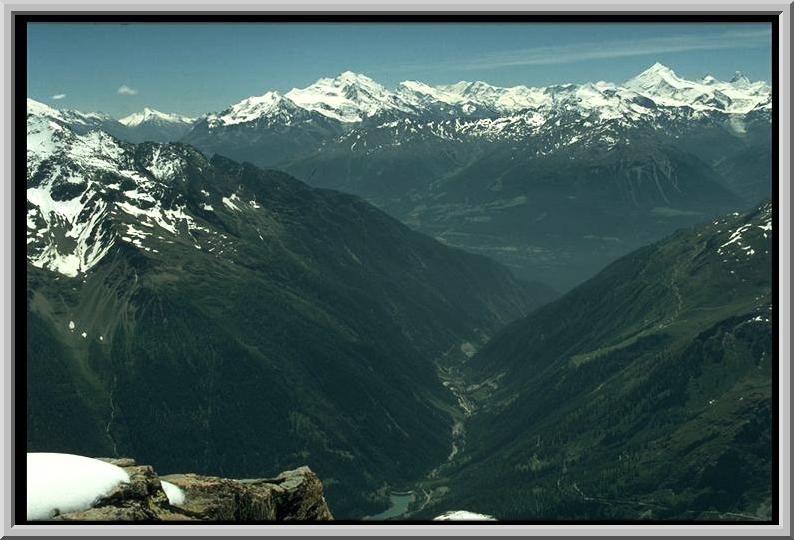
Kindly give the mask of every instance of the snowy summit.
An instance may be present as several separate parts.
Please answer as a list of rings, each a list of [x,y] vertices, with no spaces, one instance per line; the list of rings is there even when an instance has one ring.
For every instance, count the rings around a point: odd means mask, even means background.
[[[350,71],[346,71],[334,78],[322,78],[305,89],[293,89],[285,95],[302,108],[316,112],[342,122],[358,122],[383,112],[397,111],[405,113],[412,113],[412,107],[401,96],[390,91],[367,76]]]
[[[143,111],[135,113],[119,119],[119,123],[129,127],[139,126],[143,124],[192,124],[196,119],[173,114],[165,113],[151,108],[145,107]]]

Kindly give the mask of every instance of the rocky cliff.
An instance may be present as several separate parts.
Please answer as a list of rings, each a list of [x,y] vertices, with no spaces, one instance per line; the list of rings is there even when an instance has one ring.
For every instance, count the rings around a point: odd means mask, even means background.
[[[161,477],[149,465],[139,465],[131,458],[98,458],[123,468],[128,474],[131,481],[120,484],[109,493],[96,501],[90,509],[59,514],[52,520],[65,521],[224,521],[233,522],[326,521],[334,519],[323,496],[323,487],[319,478],[307,467],[286,471],[274,478],[258,479],[233,479],[193,474],[173,474]],[[167,495],[165,487],[170,488]]]

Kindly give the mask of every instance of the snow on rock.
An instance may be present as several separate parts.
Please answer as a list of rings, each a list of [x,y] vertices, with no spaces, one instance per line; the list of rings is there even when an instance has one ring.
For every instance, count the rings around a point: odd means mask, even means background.
[[[184,503],[186,498],[185,494],[183,490],[177,486],[167,481],[161,480],[161,484],[162,488],[166,495],[170,504],[175,505],[180,505]]]
[[[27,508],[26,515],[28,520],[48,520],[58,514],[88,509],[100,498],[108,494],[119,484],[129,482],[129,474],[120,467],[98,460],[78,455],[54,453],[27,453]]]
[[[719,236],[717,242],[716,252],[729,274],[741,278],[743,282],[746,278],[745,268],[753,268],[753,266],[747,267],[747,262],[752,261],[757,254],[769,255],[772,226],[772,205],[768,202],[763,204],[758,208],[744,215],[736,213],[728,217],[716,220],[711,225]]]
[[[183,146],[166,144],[152,145],[144,155],[103,131],[76,132],[62,118],[65,113],[30,100],[28,104],[27,129],[27,258],[33,266],[53,271],[69,277],[87,273],[122,240],[147,251],[156,251],[142,243],[150,234],[141,229],[159,227],[173,236],[202,229],[188,212],[183,198],[168,196],[174,193],[173,183],[185,178],[189,155]]]
[[[176,152],[173,146],[169,145],[160,145],[155,148],[152,154],[149,162],[146,166],[147,170],[158,180],[165,182],[171,181],[178,175],[183,172],[186,166],[185,161],[181,155]]]
[[[239,198],[236,194],[233,194],[229,197],[222,197],[222,203],[231,210],[240,211],[238,204],[241,202]]]
[[[735,77],[729,82],[722,82],[709,75],[700,81],[689,81],[678,76],[672,69],[657,62],[648,69],[626,82],[624,86],[652,99],[661,105],[676,106],[688,106],[697,110],[721,110],[734,113],[746,113],[756,108],[769,105],[770,88],[763,82],[752,83],[745,77]]]
[[[53,270],[67,276],[74,277],[91,267],[106,254],[112,243],[113,233],[101,226],[110,208],[102,198],[98,184],[92,178],[94,174],[115,173],[120,170],[124,152],[115,139],[101,131],[78,135],[68,128],[52,122],[46,123],[43,118],[28,114],[28,185],[26,193],[29,206],[28,219],[34,227],[29,230],[28,258],[33,266]],[[32,185],[31,181],[44,162],[48,163],[48,174]],[[74,242],[59,242],[62,237],[72,238]]]
[[[262,118],[281,121],[285,125],[290,125],[295,114],[301,110],[292,100],[275,91],[271,91],[259,96],[253,96],[245,99],[216,114],[210,114],[205,118],[210,127],[227,126],[257,121]]]
[[[391,92],[367,76],[349,71],[345,71],[335,78],[323,78],[304,89],[292,89],[285,96],[304,109],[315,112],[344,123],[360,122],[379,113],[397,111],[405,113],[413,112],[412,106],[399,94]]]
[[[143,111],[131,114],[118,120],[118,122],[128,127],[136,127],[145,124],[165,125],[174,124],[192,124],[196,119],[173,114],[164,113],[146,106]]]
[[[732,244],[737,243],[741,246],[742,237],[742,233],[751,228],[751,224],[746,224],[741,226],[732,232],[727,242],[726,242],[719,247],[723,248]]]
[[[494,517],[482,514],[461,510],[457,511],[449,511],[432,519],[436,521],[497,521]]]
[[[27,97],[27,111],[28,117],[43,118],[56,123],[62,126],[66,126],[83,131],[100,128],[103,124],[114,121],[108,114],[94,112],[85,113],[75,110],[59,110]]]

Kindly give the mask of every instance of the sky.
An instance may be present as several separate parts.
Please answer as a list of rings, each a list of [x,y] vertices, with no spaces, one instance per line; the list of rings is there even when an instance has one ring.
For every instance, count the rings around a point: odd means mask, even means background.
[[[249,96],[307,86],[322,77],[333,76],[347,70],[363,73],[392,89],[403,80],[419,80],[433,85],[478,80],[499,86],[540,86],[601,80],[623,82],[658,61],[672,68],[681,77],[693,79],[709,74],[728,81],[739,70],[753,80],[771,81],[771,26],[761,23],[264,23],[28,23],[27,95],[55,107],[105,112],[118,118],[146,107],[191,116],[218,111]]]

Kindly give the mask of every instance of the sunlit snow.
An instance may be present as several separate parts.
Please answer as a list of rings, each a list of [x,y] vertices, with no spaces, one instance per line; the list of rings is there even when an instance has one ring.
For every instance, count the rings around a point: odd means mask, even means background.
[[[184,503],[186,498],[185,494],[183,490],[177,486],[167,481],[161,480],[161,485],[167,497],[170,504],[175,505],[179,505]]]
[[[487,515],[466,511],[460,510],[458,511],[450,511],[433,518],[437,521],[462,521],[466,520],[473,521],[497,521],[494,517]]]
[[[48,520],[58,514],[89,509],[100,498],[108,494],[119,484],[129,482],[129,475],[120,467],[98,460],[78,455],[54,453],[27,453],[27,509],[26,514],[28,520]]]

